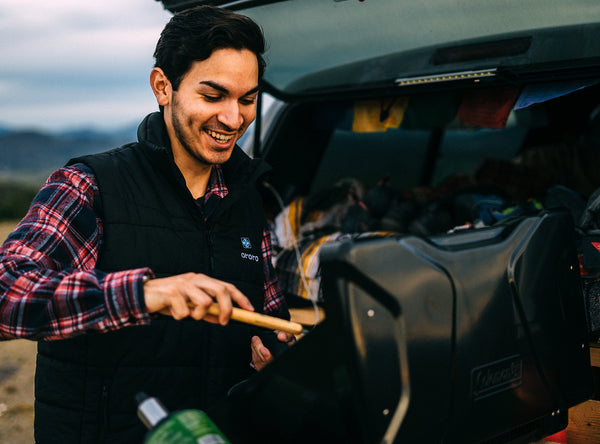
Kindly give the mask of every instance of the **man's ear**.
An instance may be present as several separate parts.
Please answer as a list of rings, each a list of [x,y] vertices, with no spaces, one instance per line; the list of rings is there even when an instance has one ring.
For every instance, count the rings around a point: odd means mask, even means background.
[[[153,91],[157,100],[158,105],[163,106],[170,104],[171,98],[172,87],[170,82],[166,76],[161,68],[154,67],[150,74],[150,83]]]

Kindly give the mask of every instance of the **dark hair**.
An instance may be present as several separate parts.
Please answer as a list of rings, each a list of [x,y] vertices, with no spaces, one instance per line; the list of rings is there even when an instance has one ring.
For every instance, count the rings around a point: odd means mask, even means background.
[[[259,79],[261,79],[266,65],[262,55],[265,49],[265,40],[261,29],[251,18],[224,9],[208,6],[200,6],[186,10],[174,15],[164,28],[159,39],[154,53],[155,67],[161,68],[171,83],[174,90],[177,90],[182,79],[190,69],[193,62],[205,60],[209,58],[215,50],[232,48],[240,50],[246,49],[254,53],[257,57],[259,69]]]

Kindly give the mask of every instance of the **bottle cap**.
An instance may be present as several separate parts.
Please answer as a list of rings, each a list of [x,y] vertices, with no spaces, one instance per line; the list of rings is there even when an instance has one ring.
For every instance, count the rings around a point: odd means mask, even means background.
[[[161,421],[168,416],[168,410],[162,405],[158,399],[149,396],[143,393],[137,393],[136,398],[138,405],[137,413],[138,417],[149,430]]]

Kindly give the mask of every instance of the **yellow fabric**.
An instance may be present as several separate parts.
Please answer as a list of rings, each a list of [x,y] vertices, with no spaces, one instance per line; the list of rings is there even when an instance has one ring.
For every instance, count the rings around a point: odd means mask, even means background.
[[[300,256],[301,263],[297,265],[295,272],[300,278],[299,284],[294,293],[298,296],[307,299],[317,300],[319,293],[321,280],[320,271],[320,249],[324,244],[334,242],[340,239],[340,237],[360,238],[377,237],[390,237],[398,233],[387,231],[377,231],[375,232],[368,232],[357,234],[343,234],[338,232],[318,238],[303,247]],[[303,283],[302,275],[307,280]]]
[[[385,131],[389,128],[398,128],[402,122],[406,110],[408,105],[408,97],[393,97],[381,99],[358,101],[354,103],[354,116],[352,130],[355,132],[381,132]]]
[[[316,300],[320,284],[320,277],[318,271],[320,265],[319,258],[319,251],[321,246],[336,236],[325,236],[311,243],[308,249],[301,254],[301,263],[297,267],[302,267],[304,275],[307,281],[306,284],[308,288],[304,285],[302,285],[298,288],[300,297],[307,299],[311,299]]]
[[[302,198],[296,198],[277,216],[274,222],[275,228],[275,236],[278,240],[279,246],[284,249],[293,248],[299,236],[301,225],[302,206],[303,200]]]
[[[289,208],[288,219],[293,232],[293,236],[297,239],[299,235],[301,223],[300,224],[301,219],[302,211],[303,198],[297,198],[292,201],[288,208]]]

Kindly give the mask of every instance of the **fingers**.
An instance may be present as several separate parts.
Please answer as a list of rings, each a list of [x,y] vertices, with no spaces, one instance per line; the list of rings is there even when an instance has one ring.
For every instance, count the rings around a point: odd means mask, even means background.
[[[203,274],[193,273],[188,273],[169,277],[149,280],[144,285],[144,297],[148,313],[158,312],[169,315],[178,320],[189,316],[198,320],[202,319],[212,322],[218,322],[222,325],[227,324],[231,316],[233,303],[238,304],[241,308],[254,311],[254,309],[248,298],[233,285],[229,283],[215,279]],[[208,314],[208,309],[215,300],[219,307],[219,317]]]
[[[190,309],[187,304],[183,298],[176,297],[171,299],[168,306],[163,308],[162,313],[172,316],[174,319],[179,320],[186,318],[190,315]]]
[[[296,337],[292,334],[285,332],[281,331],[277,331],[277,338],[280,342],[284,342],[288,345],[293,345],[296,341]]]
[[[205,304],[195,303],[188,300],[187,305],[188,309],[190,310],[189,317],[198,320],[204,319],[210,322],[217,322],[217,318],[209,314],[207,306]]]
[[[253,336],[251,341],[252,361],[256,369],[260,371],[270,362],[273,360],[273,356],[269,350],[264,346],[261,340],[258,336]]]
[[[274,357],[270,350],[265,346],[259,336],[253,336],[251,342],[252,361],[256,369],[260,370],[266,366],[270,362],[274,359]],[[280,331],[276,331],[278,340],[285,343],[289,346],[293,345],[296,341],[295,335]]]
[[[229,290],[231,295],[231,299],[241,308],[250,311],[254,311],[254,308],[249,299],[239,290],[235,286],[231,284],[227,284],[230,288]]]
[[[195,285],[201,286],[202,295],[207,294],[210,298],[206,310],[215,299],[219,307],[218,322],[222,325],[227,324],[230,319],[234,302],[242,308],[253,312],[254,308],[247,297],[233,285],[204,275],[196,275]],[[203,304],[206,302],[203,297],[200,301],[194,300],[192,296],[191,302],[194,304]]]

